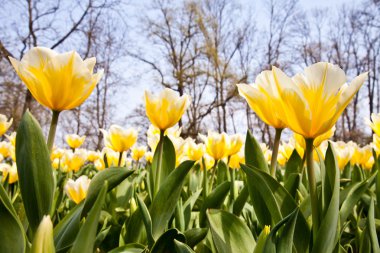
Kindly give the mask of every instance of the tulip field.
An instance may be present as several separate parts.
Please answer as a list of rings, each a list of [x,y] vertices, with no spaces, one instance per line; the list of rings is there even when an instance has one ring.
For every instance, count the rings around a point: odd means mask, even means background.
[[[303,72],[291,77],[275,67],[260,73],[253,84],[236,84],[237,90],[260,119],[273,129],[275,136],[273,144],[260,143],[249,130],[245,135],[221,133],[210,130],[200,134],[196,139],[181,137],[181,129],[177,124],[188,108],[191,98],[166,88],[158,92],[145,91],[145,111],[151,125],[147,132],[139,132],[130,126],[111,125],[108,129],[99,129],[104,138],[104,148],[100,150],[82,149],[87,137],[64,132],[66,143],[60,146],[54,141],[60,113],[78,107],[87,99],[102,76],[102,70],[94,74],[95,58],[83,59],[74,51],[61,54],[43,47],[34,47],[20,60],[10,59],[16,73],[38,102],[53,112],[48,136],[44,135],[39,123],[30,112],[26,111],[15,133],[8,132],[13,120],[0,114],[0,134],[3,139],[0,144],[0,252],[56,252],[165,253],[176,252],[267,253],[379,252],[380,206],[380,115],[374,114],[362,125],[373,133],[373,142],[363,147],[353,142],[331,141],[337,121],[367,78],[366,72],[349,81],[340,67],[323,61],[307,67]],[[138,135],[147,135],[147,143],[138,143]],[[280,135],[285,128],[293,132],[292,137]]]

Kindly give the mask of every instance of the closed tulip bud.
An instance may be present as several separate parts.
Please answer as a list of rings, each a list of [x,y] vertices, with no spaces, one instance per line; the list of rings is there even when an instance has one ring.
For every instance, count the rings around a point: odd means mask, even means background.
[[[179,96],[177,92],[167,88],[163,89],[158,96],[153,96],[149,91],[145,91],[146,114],[152,124],[161,130],[165,130],[177,124],[180,119],[190,103],[190,98],[186,95]]]
[[[45,215],[41,221],[39,226],[33,239],[31,250],[32,253],[55,253],[55,249],[53,235],[53,225],[52,223],[49,215]]]
[[[133,214],[137,209],[137,204],[134,198],[131,198],[129,202],[130,204],[130,213]]]
[[[101,130],[102,134],[103,132],[104,138],[105,146],[117,152],[123,152],[128,150],[136,143],[138,135],[138,133],[136,129],[132,128],[125,129],[120,126],[116,125],[112,125],[109,130],[108,132],[102,129]]]
[[[224,157],[228,156],[230,148],[230,143],[228,135],[225,133],[220,134],[212,131],[209,131],[207,136],[201,135],[200,133],[200,138],[204,141],[206,148],[206,152],[212,157],[216,160],[220,160]]]
[[[0,136],[2,136],[9,128],[12,124],[13,120],[12,118],[8,121],[7,117],[5,115],[1,114],[0,115]]]
[[[133,160],[138,161],[143,157],[144,157],[144,156],[146,152],[146,147],[144,146],[140,147],[132,147],[132,151],[131,155]]]
[[[89,186],[91,181],[87,176],[83,175],[76,180],[69,179],[66,184],[64,188],[65,192],[69,197],[72,200],[77,204],[79,204],[86,197],[88,189]]]
[[[70,135],[66,135],[65,139],[70,148],[74,149],[78,148],[84,143],[86,136],[81,136],[74,134],[68,134]]]
[[[34,47],[24,55],[20,62],[10,56],[9,58],[20,79],[24,82],[35,99],[44,106],[58,112],[65,110],[69,110],[79,106],[87,99],[102,76],[103,70],[93,75],[93,70],[96,62],[96,58],[90,58],[83,61],[77,52],[73,51],[60,54],[48,48],[42,47]]]

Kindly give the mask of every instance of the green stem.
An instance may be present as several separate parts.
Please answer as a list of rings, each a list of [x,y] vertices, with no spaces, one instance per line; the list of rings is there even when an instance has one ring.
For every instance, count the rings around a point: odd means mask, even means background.
[[[307,167],[309,186],[311,205],[312,210],[313,234],[313,240],[316,244],[316,240],[317,232],[319,228],[319,219],[318,198],[317,192],[316,181],[314,171],[313,150],[313,143],[314,139],[305,139],[306,143],[306,149],[305,153],[306,157]]]
[[[210,184],[209,190],[210,189],[212,192],[213,182],[215,178],[216,171],[218,163],[218,160],[216,160],[214,165],[212,169],[213,170],[212,173]]]
[[[54,144],[54,140],[56,132],[57,124],[58,124],[58,120],[60,112],[58,111],[52,111],[52,118],[49,131],[47,143],[48,148],[49,152],[51,152]]]
[[[271,172],[270,170],[271,176],[275,178],[276,174],[277,159],[280,142],[282,130],[284,130],[281,128],[276,128],[275,135],[274,143],[271,160]]]
[[[231,177],[231,189],[230,193],[231,203],[235,200],[235,170],[237,169],[228,168],[230,169]]]
[[[122,158],[123,152],[123,151],[121,152],[119,152],[118,166],[119,168],[121,165]]]
[[[203,157],[202,158],[203,174],[203,194],[204,200],[205,200],[208,194],[208,189],[207,174],[207,170],[205,165],[205,161]]]
[[[155,179],[154,190],[154,195],[156,195],[158,191],[160,186],[161,176],[161,171],[163,155],[164,137],[164,132],[165,131],[161,130],[160,135],[160,139],[157,147],[159,150],[158,149],[159,154],[158,157],[158,161],[156,170],[155,175],[156,175]]]

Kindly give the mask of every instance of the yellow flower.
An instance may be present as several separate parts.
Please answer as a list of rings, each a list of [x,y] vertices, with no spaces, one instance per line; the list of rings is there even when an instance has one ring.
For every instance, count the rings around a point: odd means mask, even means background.
[[[146,152],[145,154],[145,158],[148,163],[152,163],[153,157],[153,152]]]
[[[199,135],[200,137],[204,142],[206,147],[206,152],[212,157],[216,160],[219,160],[227,156],[230,149],[230,143],[228,135],[225,133],[220,134],[212,131],[209,131],[207,136],[205,136],[201,134]]]
[[[277,88],[281,98],[284,114],[282,118],[287,126],[295,132],[309,139],[314,139],[330,130],[334,125],[348,104],[367,78],[368,74],[364,73],[358,76],[348,85],[346,82],[346,77],[344,71],[337,66],[329,63],[321,62],[312,65],[306,68],[303,74],[298,74],[291,79],[278,68],[273,67],[273,71],[275,78]]]
[[[120,126],[116,125],[112,125],[109,130],[108,132],[102,129],[101,130],[104,136],[104,138],[105,146],[117,152],[123,152],[128,150],[136,143],[138,134],[136,129],[132,128],[125,129]]]
[[[335,130],[335,126],[334,125],[331,129],[314,139],[313,144],[315,148],[317,148],[325,141],[331,138],[334,134]],[[296,142],[296,149],[298,153],[302,158],[306,148],[306,144],[305,139],[303,136],[296,133],[294,133],[294,138]]]
[[[241,149],[243,145],[244,141],[243,137],[239,134],[234,134],[229,136],[230,145],[229,143],[230,148],[228,154],[228,156],[234,155],[234,154],[238,153]]]
[[[84,143],[86,136],[82,136],[82,137],[78,135],[74,134],[67,134],[65,138],[67,143],[69,146],[69,147],[74,149],[78,148]]]
[[[13,163],[12,165],[5,163],[1,163],[0,166],[0,170],[2,173],[2,181],[3,183],[8,176],[8,183],[11,184],[12,184],[18,181],[18,175],[16,163]]]
[[[146,147],[144,146],[140,146],[142,147],[132,147],[132,153],[131,155],[133,160],[138,161],[143,157],[144,157],[144,156],[146,152]]]
[[[3,141],[1,142],[0,143],[0,154],[5,158],[11,156],[11,154],[13,146],[8,142]]]
[[[17,134],[16,132],[12,132],[12,134],[10,135],[5,135],[6,137],[9,141],[12,146],[15,147],[16,143],[16,134]]]
[[[264,156],[265,160],[269,163],[271,160],[272,155],[272,151],[269,149],[265,143],[260,143],[260,146]]]
[[[93,162],[99,159],[103,159],[101,152],[97,151],[93,151],[91,150],[87,152],[87,160],[91,162]]]
[[[77,204],[79,204],[86,197],[89,185],[91,181],[86,175],[82,175],[76,180],[69,179],[66,184],[64,188],[65,192],[69,197],[72,200]]]
[[[197,161],[201,159],[202,158],[204,154],[205,148],[204,144],[196,144],[193,139],[188,139],[187,141],[185,151],[186,149],[186,156],[187,156],[189,160]]]
[[[241,151],[231,156],[229,160],[229,164],[228,164],[230,168],[235,169],[240,169],[240,164],[244,164],[245,162],[244,152]]]
[[[366,118],[366,122],[372,129],[377,136],[380,136],[380,113],[378,114],[376,114],[372,113],[371,116],[371,120],[367,119]]]
[[[342,170],[345,168],[345,167],[350,161],[354,152],[354,149],[349,145],[341,141],[339,141],[333,143],[336,157],[339,169]]]
[[[207,153],[203,156],[204,162],[204,164],[206,168],[206,170],[210,170],[214,166],[215,162],[214,158],[209,155]],[[197,161],[199,162],[201,170],[205,169],[204,168],[202,160]]]
[[[107,147],[105,147],[102,152],[105,154],[107,160],[108,166],[109,167],[115,167],[119,166],[120,152],[119,152]],[[123,152],[120,165],[122,167],[126,165],[126,154],[127,153]],[[104,158],[104,155],[103,156]]]
[[[372,151],[372,147],[369,145],[365,146],[361,148],[356,145],[355,147],[354,145],[355,150],[352,157],[351,162],[351,164],[355,164],[363,166],[363,168],[368,169],[372,168],[373,163],[374,163]]]
[[[60,168],[60,159],[56,158],[52,161],[52,167],[56,170]]]
[[[5,115],[1,114],[0,115],[0,136],[1,136],[8,130],[11,125],[13,121],[13,118],[12,118],[8,121],[7,117]]]
[[[94,167],[99,171],[104,170],[105,168],[105,164],[103,159],[99,158],[100,159],[96,159],[94,162]]]
[[[102,76],[103,70],[93,75],[93,71],[96,61],[95,57],[84,60],[74,51],[64,53],[60,54],[48,48],[42,47],[34,47],[24,55],[20,62],[11,57],[9,57],[13,66],[20,78],[25,84],[35,99],[44,106],[54,111],[70,110],[82,104],[87,99]]]
[[[277,81],[281,83],[281,81],[276,80],[275,75],[273,70],[271,71],[267,70],[260,73],[256,78],[255,83],[251,85],[243,84],[237,84],[238,90],[240,95],[245,98],[248,103],[250,107],[258,116],[262,121],[271,126],[277,129],[282,129],[286,127],[286,126],[282,119],[283,112],[282,111],[281,99],[280,95],[277,90],[275,82]]]
[[[154,126],[155,125],[150,125],[148,129],[147,134],[148,145],[153,152],[154,152],[159,142],[160,136],[160,129]],[[164,135],[169,137],[172,141],[175,137],[176,138],[180,137],[181,131],[183,129],[177,126],[174,126],[165,130]]]
[[[180,119],[190,103],[190,98],[186,95],[180,96],[174,91],[170,89],[166,88],[162,90],[158,96],[153,96],[150,92],[146,91],[145,92],[146,114],[152,124],[157,127],[161,130],[165,130],[175,125]]]
[[[76,172],[85,164],[87,157],[87,155],[85,151],[80,149],[76,149],[74,153],[71,151],[67,151],[64,155],[62,161],[63,165],[65,166],[64,170],[67,171],[72,171]]]

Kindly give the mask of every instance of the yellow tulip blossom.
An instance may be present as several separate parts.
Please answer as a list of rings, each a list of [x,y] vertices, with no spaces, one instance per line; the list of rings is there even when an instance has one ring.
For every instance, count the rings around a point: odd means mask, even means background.
[[[108,167],[115,167],[120,166],[122,167],[126,165],[126,153],[124,152],[123,151],[122,156],[120,164],[119,163],[120,156],[120,152],[114,150],[108,147],[104,147],[102,151],[103,155],[102,157],[106,156]]]
[[[206,170],[210,170],[212,167],[213,169],[213,167],[215,163],[215,159],[206,153],[203,157],[204,161],[204,165],[203,167],[202,157],[198,162],[200,165],[200,169],[203,170],[205,165],[206,169]]]
[[[159,142],[160,138],[160,129],[153,125],[150,125],[147,132],[147,139],[148,145],[153,152],[154,152]],[[173,141],[174,138],[179,138],[182,130],[183,129],[177,126],[174,126],[165,130],[164,135],[167,136]]]
[[[83,61],[77,52],[73,51],[60,54],[48,48],[42,47],[34,47],[24,55],[21,61],[9,57],[13,66],[20,78],[25,84],[35,99],[44,106],[58,112],[72,109],[82,104],[89,96],[103,75],[103,70],[93,75],[93,70],[96,62],[96,58],[90,58]]]
[[[354,146],[355,150],[351,160],[351,164],[355,164],[360,165],[364,168],[368,169],[372,167],[374,161],[371,161],[371,157],[373,160],[372,147],[369,145],[367,145],[363,147],[359,147],[356,145]]]
[[[345,167],[350,161],[353,155],[354,151],[354,150],[351,146],[344,142],[340,141],[336,142],[333,142],[333,145],[339,169],[342,170],[345,168]]]
[[[1,141],[0,144],[0,154],[5,158],[11,156],[11,154],[13,147],[10,143],[5,141]]]
[[[9,121],[6,116],[2,114],[0,114],[0,136],[2,136],[9,128],[12,125],[13,119],[12,117]]]
[[[76,152],[68,151],[63,155],[62,162],[64,169],[64,171],[72,171],[77,172],[85,163],[87,159],[87,155],[85,150],[78,149],[74,151]]]
[[[16,163],[12,163],[12,165],[5,163],[1,163],[0,166],[0,172],[2,172],[2,182],[4,182],[8,177],[8,183],[11,184],[12,184],[18,181],[18,175]]]
[[[245,159],[244,152],[243,153],[242,150],[237,153],[236,153],[230,157],[229,162],[228,164],[231,169],[240,169],[240,164],[244,164],[245,163]]]
[[[64,189],[69,198],[77,204],[79,204],[82,200],[86,198],[87,193],[91,180],[85,175],[83,175],[74,181],[75,180],[69,179],[66,183]]]
[[[229,155],[228,154],[230,149],[230,143],[228,135],[225,133],[221,133],[221,134],[211,131],[209,131],[207,136],[205,136],[201,134],[199,135],[202,140],[204,141],[206,148],[206,152],[212,157],[216,160],[219,160]]]
[[[229,139],[230,145],[229,143],[230,148],[228,152],[228,156],[234,155],[234,154],[238,153],[241,149],[244,143],[244,139],[243,139],[242,135],[239,134],[229,135]]]
[[[17,146],[16,145],[16,134],[17,134],[16,132],[12,132],[12,134],[10,135],[5,135],[8,140],[13,147]]]
[[[354,78],[349,85],[346,82],[346,77],[344,71],[337,66],[329,63],[320,62],[310,66],[305,69],[303,74],[298,74],[291,78],[285,74],[279,69],[273,66],[273,71],[278,91],[280,95],[284,114],[282,118],[286,125],[292,130],[308,139],[314,139],[329,131],[333,127],[340,116],[353,97],[365,81],[369,73],[364,73]]]
[[[367,119],[366,120],[367,124],[371,127],[374,133],[378,136],[380,136],[380,113],[378,114],[376,114],[372,113],[371,116],[371,120]]]
[[[131,128],[125,129],[120,126],[116,125],[111,125],[111,126],[108,132],[102,129],[101,130],[102,134],[103,132],[104,138],[105,146],[117,152],[123,152],[128,150],[135,144],[137,140],[138,134],[137,130],[135,128]]]
[[[371,144],[376,153],[377,157],[378,156],[380,155],[380,136],[376,135],[378,134],[373,134],[373,142]]]
[[[103,159],[99,158],[100,159],[96,159],[94,162],[94,167],[99,171],[104,170],[105,168],[105,164]]]
[[[60,148],[54,148],[52,152],[51,153],[50,157],[52,161],[55,159],[61,159],[65,153],[65,150]]]
[[[152,163],[153,157],[153,152],[149,151],[151,152],[146,152],[145,154],[145,158],[148,163]]]
[[[52,167],[56,170],[60,168],[60,163],[61,163],[60,159],[56,158],[52,161]]]
[[[89,150],[87,153],[87,160],[91,162],[93,162],[99,159],[103,159],[102,153],[98,151]]]
[[[133,160],[138,161],[145,155],[146,151],[147,148],[145,146],[142,146],[138,147],[132,147],[132,151],[131,156]]]
[[[84,143],[86,136],[80,136],[76,134],[69,134],[65,136],[65,139],[70,148],[71,148],[75,149],[78,148]]]
[[[53,225],[49,215],[44,215],[42,219],[34,236],[33,241],[30,252],[37,253],[50,253],[55,252],[54,240],[53,235]]]
[[[158,96],[153,96],[150,92],[146,91],[145,92],[146,114],[152,124],[157,127],[161,130],[165,130],[175,125],[180,119],[190,103],[190,99],[188,95],[183,95],[180,97],[177,92],[167,88],[163,89]]]
[[[262,121],[271,126],[277,129],[282,129],[286,127],[286,126],[282,119],[283,112],[282,111],[281,98],[275,85],[276,79],[273,71],[266,70],[260,73],[256,78],[255,83],[251,85],[245,84],[237,84],[238,90],[240,95],[245,98],[248,103],[250,107],[258,116]]]
[[[203,157],[205,150],[205,145],[201,143],[202,144],[197,144],[191,139],[187,140],[185,151],[186,149],[186,156],[187,156],[189,160],[197,161],[201,159]]]

